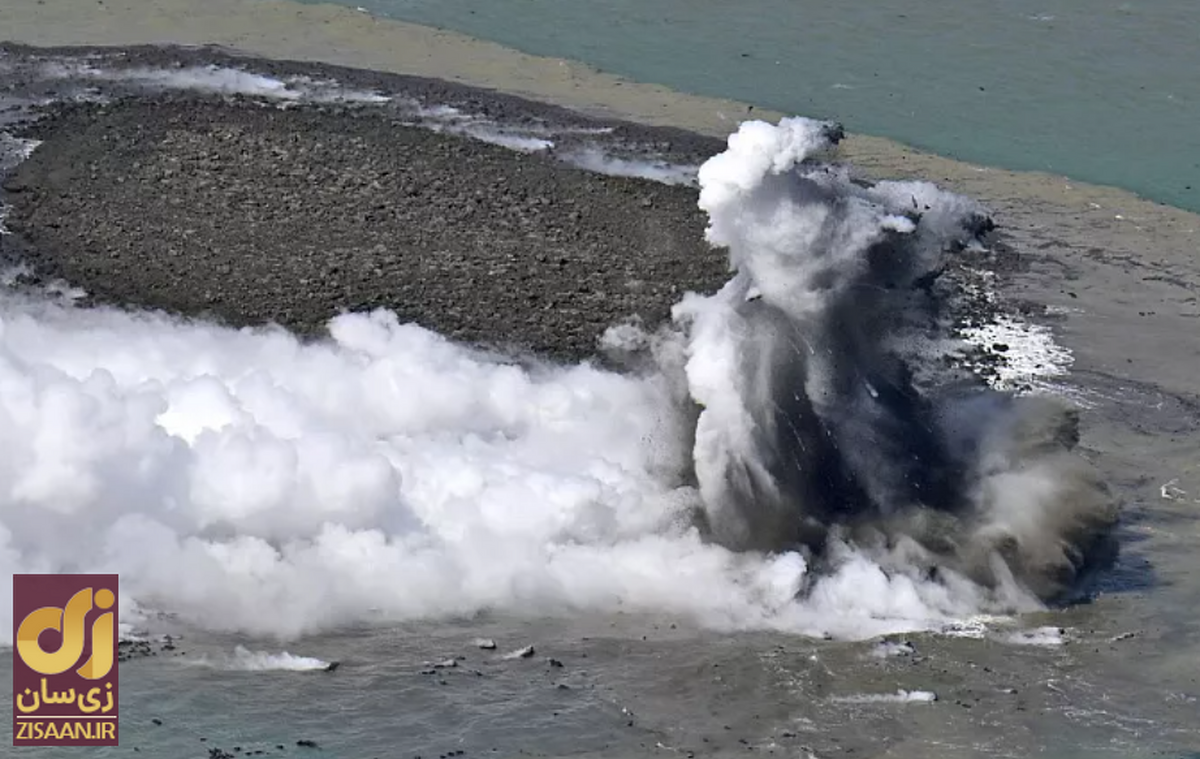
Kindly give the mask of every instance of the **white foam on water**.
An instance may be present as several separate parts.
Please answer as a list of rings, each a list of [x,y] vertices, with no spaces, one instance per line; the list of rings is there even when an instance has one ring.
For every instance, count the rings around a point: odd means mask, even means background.
[[[982,640],[986,638],[993,627],[1002,626],[1011,622],[1011,617],[989,614],[975,614],[959,620],[954,621],[942,627],[938,632],[944,636]]]
[[[18,138],[7,132],[0,130],[0,171],[8,171],[30,156],[41,143],[39,140]]]
[[[989,373],[986,379],[995,390],[1012,391],[1028,386],[1069,399],[1077,405],[1087,406],[1091,403],[1076,390],[1057,383],[1055,379],[1067,376],[1074,361],[1073,352],[1056,341],[1052,330],[1042,325],[1031,324],[1008,314],[999,314],[986,323],[968,325],[960,330],[960,337],[966,343],[975,347],[990,350],[997,344],[1007,345],[1007,350],[997,353],[998,359],[994,373]],[[961,288],[964,295],[993,305],[997,303],[994,272],[967,268],[967,272],[978,280],[963,282]],[[1047,314],[1060,314],[1081,311],[1075,308],[1047,307]]]
[[[1005,634],[1000,637],[1002,641],[1013,645],[1043,647],[1058,647],[1064,645],[1065,641],[1063,628],[1046,626],[1033,629],[1016,631]]]
[[[41,284],[39,290],[45,297],[71,302],[84,298],[87,294],[83,289],[72,286],[62,280],[53,280]],[[25,262],[10,263],[0,267],[0,286],[7,287],[17,286],[22,278],[34,275],[33,269]]]
[[[595,147],[562,153],[558,156],[561,160],[589,171],[609,175],[649,179],[663,184],[693,186],[697,184],[698,167],[672,164],[664,161],[640,160],[625,159],[610,155]]]
[[[990,382],[997,390],[1013,390],[1024,384],[1029,384],[1067,375],[1074,358],[1070,350],[1057,343],[1051,330],[1044,326],[1022,322],[1007,315],[999,315],[989,323],[967,327],[961,330],[962,339],[973,345],[989,349],[998,344],[1007,347],[1002,353],[1004,359],[997,368],[996,375]]]
[[[515,128],[503,126],[490,119],[465,112],[458,108],[446,105],[427,106],[414,100],[405,100],[404,107],[418,118],[411,124],[435,131],[468,136],[480,141],[501,146],[518,152],[529,153],[539,152],[553,148],[555,144],[544,131],[533,127]]]
[[[135,626],[125,622],[120,622],[118,626],[117,636],[119,641],[126,642],[143,642],[149,639]]]
[[[164,69],[144,67],[118,68],[103,68],[64,61],[58,61],[43,65],[42,71],[45,76],[57,78],[90,79],[169,89],[193,90],[226,95],[246,95],[293,102],[305,101],[322,102],[387,103],[391,98],[378,93],[344,88],[334,81],[318,81],[309,77],[299,76],[282,79],[231,68],[212,65]]]
[[[870,655],[874,658],[880,658],[884,659],[898,657],[911,656],[915,654],[916,650],[910,643],[904,642],[894,642],[884,641],[875,646],[871,651]]]
[[[446,105],[426,105],[410,98],[396,98],[378,93],[345,88],[335,81],[301,76],[279,78],[237,69],[213,65],[165,69],[143,67],[127,68],[106,68],[64,60],[42,64],[41,73],[50,78],[92,80],[130,84],[163,89],[189,90],[227,95],[242,95],[268,98],[285,104],[306,102],[333,103],[394,104],[416,118],[411,124],[435,131],[461,135],[523,153],[543,152],[555,148],[554,135],[599,135],[612,133],[613,128],[562,128],[552,130],[529,125],[520,127],[501,125],[493,120]],[[572,151],[559,157],[566,162],[602,174],[645,178],[666,184],[695,185],[697,167],[675,165],[662,161],[625,159],[612,156],[597,148]],[[104,100],[88,94],[89,99]]]
[[[246,671],[250,672],[271,671],[313,671],[326,670],[331,663],[315,658],[295,655],[285,651],[278,653],[262,651],[253,651],[239,645],[235,647],[232,655],[213,658],[204,656],[178,660],[188,665],[207,667],[229,671]]]
[[[481,141],[505,147],[518,152],[531,153],[544,151],[554,147],[554,141],[546,139],[477,126],[463,127],[462,132]]]
[[[504,654],[499,658],[506,660],[517,660],[532,657],[535,653],[533,646],[528,645]]]
[[[554,135],[589,134],[599,135],[611,133],[613,128],[565,128],[550,130],[532,126],[510,127],[448,105],[425,105],[410,99],[397,100],[389,95],[345,88],[331,80],[317,80],[302,76],[279,78],[216,65],[172,69],[138,68],[105,68],[66,61],[43,64],[42,75],[54,78],[90,79],[169,89],[190,90],[219,94],[256,96],[289,103],[312,102],[395,103],[418,118],[412,123],[435,131],[462,135],[524,153],[542,152],[555,148]],[[564,161],[601,174],[647,178],[665,184],[694,185],[697,167],[673,165],[662,161],[624,159],[608,155],[599,149],[572,151],[561,156]]]
[[[886,694],[860,694],[831,698],[832,701],[840,703],[855,703],[859,704],[872,703],[930,703],[937,700],[936,694],[930,691],[911,691],[900,689],[894,693]]]
[[[0,173],[9,171],[31,155],[41,142],[37,140],[16,138],[7,132],[0,131]],[[4,225],[11,207],[0,201],[0,235],[11,234],[10,230]]]

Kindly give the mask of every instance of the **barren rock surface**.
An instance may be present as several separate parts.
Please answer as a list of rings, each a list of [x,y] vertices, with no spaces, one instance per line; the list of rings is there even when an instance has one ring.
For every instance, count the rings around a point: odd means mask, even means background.
[[[13,208],[8,225],[32,245],[29,254],[41,273],[84,285],[98,301],[208,315],[234,325],[279,324],[311,334],[340,311],[386,308],[456,340],[526,349],[562,359],[589,356],[606,327],[633,315],[660,322],[683,290],[711,290],[727,278],[725,257],[702,240],[705,222],[693,189],[592,173],[478,141],[394,124],[379,115],[362,113],[353,118],[311,108],[282,110],[251,102],[234,107],[198,97],[64,106],[33,130],[44,143],[6,184]]]

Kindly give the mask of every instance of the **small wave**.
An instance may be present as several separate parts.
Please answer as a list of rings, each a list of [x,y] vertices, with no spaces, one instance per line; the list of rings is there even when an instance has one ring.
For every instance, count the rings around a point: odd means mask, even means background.
[[[330,669],[330,663],[316,658],[295,655],[285,651],[277,653],[262,651],[253,651],[238,645],[231,655],[214,657],[202,656],[176,660],[185,665],[232,671],[260,672],[265,671],[321,671]]]
[[[166,69],[140,67],[104,69],[76,62],[56,61],[43,65],[43,75],[52,78],[77,79],[90,79],[168,89],[189,90],[228,95],[245,95],[292,102],[306,101],[329,103],[347,102],[356,103],[387,103],[391,98],[378,93],[343,88],[337,82],[315,80],[309,77],[297,76],[281,79],[237,69],[213,65]]]
[[[41,144],[39,140],[17,138],[5,131],[0,131],[0,176],[14,168],[31,155],[34,150]],[[12,234],[5,225],[5,220],[10,210],[6,204],[0,201],[0,235]]]
[[[665,162],[645,159],[625,159],[605,153],[602,149],[596,147],[565,152],[558,156],[561,160],[589,171],[609,175],[642,178],[669,185],[696,186],[698,167],[677,165]]]
[[[911,691],[900,689],[896,692],[887,694],[858,694],[833,698],[833,702],[862,704],[871,703],[930,703],[936,701],[937,697],[934,692],[917,690]]]
[[[889,658],[911,656],[915,654],[916,650],[910,643],[904,642],[888,642],[884,641],[871,650],[872,658]]]
[[[428,128],[434,131],[468,136],[483,142],[494,144],[520,152],[529,153],[544,151],[554,147],[554,143],[543,130],[507,128],[490,119],[466,113],[455,107],[443,105],[427,107],[410,100],[407,106],[417,118],[411,124]]]
[[[1057,627],[1040,627],[1035,629],[1015,631],[1001,636],[1003,641],[1014,645],[1044,647],[1056,647],[1064,645],[1064,631]]]
[[[42,63],[38,70],[45,78],[118,84],[157,90],[175,90],[266,98],[284,107],[307,103],[346,103],[388,106],[401,117],[400,123],[442,133],[459,135],[524,153],[553,152],[559,139],[607,135],[614,132],[614,127],[542,126],[535,124],[507,125],[449,104],[427,104],[410,97],[349,88],[331,79],[319,80],[305,76],[276,77],[231,67],[214,65],[165,68],[102,66],[98,60],[87,61],[62,59]],[[676,165],[651,158],[624,158],[612,155],[603,148],[595,146],[582,148],[567,148],[556,158],[593,172],[614,176],[639,177],[666,184],[695,185],[697,167]],[[104,95],[91,91],[80,91],[72,96],[78,100],[105,101]]]

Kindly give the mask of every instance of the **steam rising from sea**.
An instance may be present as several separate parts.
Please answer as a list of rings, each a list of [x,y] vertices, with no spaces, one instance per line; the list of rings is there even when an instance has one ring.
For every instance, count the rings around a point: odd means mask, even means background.
[[[465,348],[383,311],[332,320],[329,341],[304,344],[280,330],[243,330],[8,293],[0,295],[0,551],[0,568],[17,572],[119,572],[125,623],[167,610],[208,628],[290,637],[340,626],[502,611],[529,615],[621,610],[680,615],[718,629],[773,629],[852,638],[947,626],[972,615],[1034,608],[1067,592],[1098,555],[1114,515],[1104,487],[1073,453],[1073,416],[1047,399],[1015,399],[980,386],[916,387],[913,378],[945,335],[934,285],[943,261],[987,232],[986,217],[972,202],[919,183],[854,184],[842,170],[813,162],[839,135],[826,124],[795,118],[776,125],[749,121],[698,173],[711,242],[729,250],[734,276],[719,294],[683,297],[670,324],[653,334],[615,326],[608,344],[637,368],[619,373],[590,366],[529,366]],[[691,181],[676,167],[637,166],[587,152],[575,158],[596,168],[654,173],[661,181]],[[225,80],[195,75],[193,85],[221,86]],[[0,616],[10,613],[7,584],[0,591]]]
[[[709,214],[708,240],[729,250],[735,276],[713,297],[689,295],[676,307],[675,318],[686,334],[687,391],[702,407],[695,427],[694,469],[713,538],[734,549],[774,552],[802,546],[805,554],[836,574],[847,553],[865,551],[900,574],[919,568],[949,589],[965,577],[987,590],[990,602],[1017,604],[1027,592],[1044,601],[1059,599],[1076,588],[1081,575],[1106,557],[1115,508],[1105,485],[1072,450],[1078,439],[1073,411],[1046,398],[1021,398],[955,383],[917,385],[918,367],[931,360],[930,341],[943,330],[936,284],[948,257],[978,242],[993,226],[979,205],[921,182],[882,182],[866,188],[835,167],[803,164],[841,139],[840,130],[819,122],[792,118],[777,125],[747,122],[730,138],[728,149],[700,169],[700,206]]]

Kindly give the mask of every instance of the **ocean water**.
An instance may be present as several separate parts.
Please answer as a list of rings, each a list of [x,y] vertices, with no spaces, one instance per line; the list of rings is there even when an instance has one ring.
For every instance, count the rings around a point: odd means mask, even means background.
[[[829,147],[826,126],[805,120],[750,124],[697,171],[588,156],[589,167],[699,185],[714,244],[728,245],[736,273],[714,296],[681,295],[670,331],[655,338],[628,327],[613,329],[609,345],[650,356],[650,370],[625,374],[588,365],[530,366],[473,350],[380,311],[334,319],[327,342],[303,343],[279,331],[239,331],[147,313],[73,307],[69,292],[0,291],[0,527],[0,566],[6,571],[114,571],[121,574],[126,635],[154,642],[122,670],[125,743],[101,756],[205,756],[211,749],[333,756],[642,756],[785,754],[801,756],[1178,756],[1200,744],[1195,717],[1200,691],[1186,664],[1200,641],[1200,623],[1187,603],[1189,565],[1160,544],[1153,558],[1179,578],[1146,605],[1140,553],[1106,577],[1097,602],[1050,613],[1031,590],[1046,590],[1086,542],[1063,515],[1103,524],[1107,509],[1086,468],[1042,438],[1062,417],[1033,399],[1011,404],[982,383],[964,395],[948,391],[923,408],[907,391],[906,368],[937,370],[955,346],[944,324],[929,332],[929,303],[907,294],[960,251],[979,252],[976,202],[925,183],[885,182],[869,188],[801,161]],[[128,86],[253,95],[267,107],[342,100],[413,113],[390,93],[219,67],[112,69],[100,58],[50,62],[36,75],[9,60],[17,86],[95,98]],[[1071,353],[1011,315],[986,310],[966,337],[1006,341],[1011,381],[1064,381]],[[792,526],[852,506],[894,541],[834,534],[825,564],[800,551],[757,552],[793,538]],[[936,490],[947,513],[979,517],[945,525],[957,548],[935,557],[905,539],[928,536],[890,510]],[[435,126],[531,152],[546,149],[528,135],[426,105]],[[1113,401],[1092,417],[1089,445],[1110,449],[1124,409]],[[1192,407],[1142,387],[1131,392],[1183,427]],[[1017,543],[1013,577],[988,562],[990,549]],[[12,137],[0,143],[6,169],[38,146]],[[857,489],[793,475],[791,464],[806,472],[844,471]],[[1130,465],[1109,454],[1106,471],[1129,496]],[[1164,490],[1181,504],[1196,497],[1190,479]],[[704,512],[720,542],[703,539],[693,523]],[[7,629],[7,587],[0,589],[0,644]],[[950,285],[935,297],[945,307],[964,294]],[[963,464],[970,474],[959,483],[936,482]]]
[[[833,3],[816,0],[617,0],[601,3],[584,0],[342,0],[376,14],[455,30],[535,54],[579,60],[609,72],[693,93],[737,99],[787,113],[841,121],[852,131],[888,137],[935,153],[975,163],[1066,175],[1082,181],[1122,187],[1163,203],[1200,211],[1200,77],[1200,7],[1189,0],[921,0],[849,0]]]

